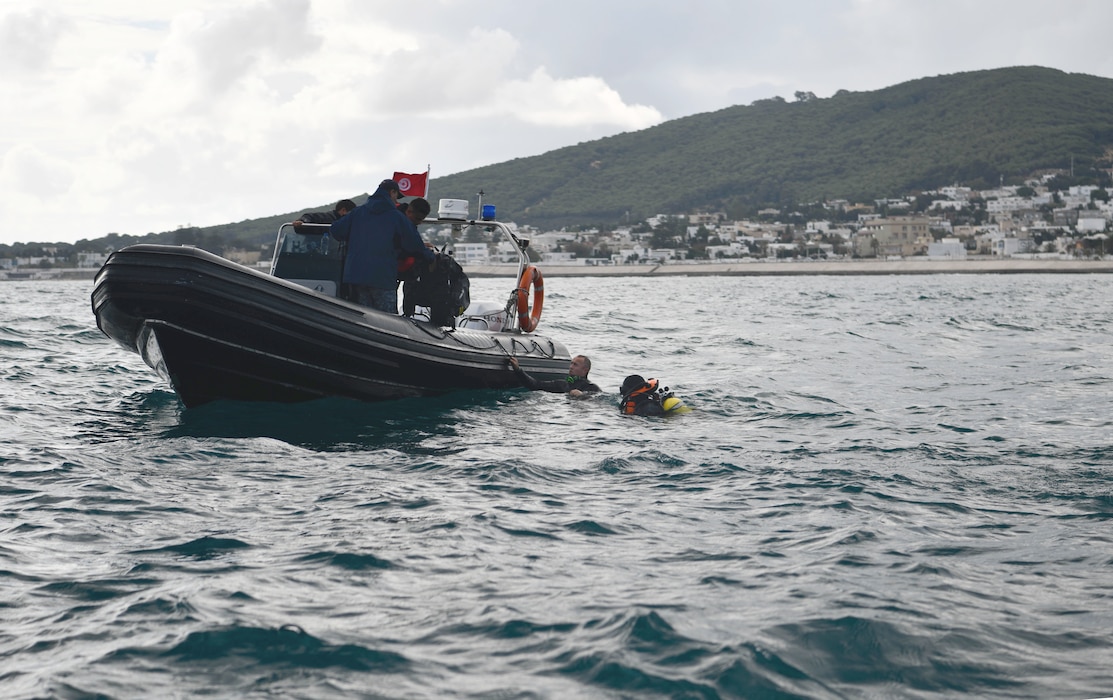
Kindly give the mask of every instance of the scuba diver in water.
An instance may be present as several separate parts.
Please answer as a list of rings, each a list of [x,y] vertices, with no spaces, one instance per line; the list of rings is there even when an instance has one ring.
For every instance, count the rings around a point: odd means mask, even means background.
[[[625,415],[654,416],[662,416],[689,412],[691,409],[678,398],[674,396],[668,387],[660,388],[658,380],[651,378],[647,380],[639,375],[630,375],[625,378],[620,389],[621,395],[620,412]]]
[[[560,380],[539,381],[522,370],[516,357],[508,357],[508,363],[518,377],[522,385],[528,389],[546,391],[552,393],[565,393],[574,398],[584,398],[586,394],[601,392],[600,388],[588,380],[588,374],[591,368],[591,363],[588,357],[581,355],[577,355],[570,361],[569,375],[566,379]]]

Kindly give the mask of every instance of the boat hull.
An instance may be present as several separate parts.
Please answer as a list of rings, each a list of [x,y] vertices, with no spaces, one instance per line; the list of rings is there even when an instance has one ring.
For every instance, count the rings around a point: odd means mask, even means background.
[[[168,380],[187,408],[218,399],[291,402],[334,396],[373,401],[442,394],[453,391],[518,387],[516,375],[507,368],[507,357],[516,356],[524,369],[541,380],[566,377],[570,355],[561,343],[533,334],[441,328],[427,323],[362,307],[251,269],[196,248],[158,245],[135,245],[113,253],[97,275],[91,300],[99,329],[123,347],[140,355],[147,364]]]

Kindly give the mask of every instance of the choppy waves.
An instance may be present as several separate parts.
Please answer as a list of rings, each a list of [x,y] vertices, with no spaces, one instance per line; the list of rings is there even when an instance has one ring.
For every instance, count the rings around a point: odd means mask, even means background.
[[[375,404],[328,400],[288,406],[217,403],[186,411],[147,367],[98,335],[82,283],[14,284],[0,310],[0,354],[3,358],[0,454],[0,689],[6,697],[410,697],[601,698],[1094,697],[1113,694],[1108,525],[1113,517],[1109,318],[1100,305],[1113,279],[1039,275],[1006,277],[554,279],[547,287],[545,330],[592,357],[604,395],[584,402],[519,390]],[[659,377],[696,410],[666,421],[618,416],[617,387],[628,372]],[[477,279],[472,296],[480,299],[492,282]]]

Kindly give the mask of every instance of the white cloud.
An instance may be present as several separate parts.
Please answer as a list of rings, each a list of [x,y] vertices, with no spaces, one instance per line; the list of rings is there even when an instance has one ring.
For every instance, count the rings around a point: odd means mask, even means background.
[[[1040,65],[1113,76],[1113,55],[1103,49],[1102,28],[1113,24],[1113,5],[1092,0],[1065,0],[1052,8],[1037,2],[988,0],[968,7],[954,0],[926,6],[912,0],[792,0],[774,5],[708,0],[685,6],[636,0],[568,0],[558,5],[523,4],[514,0],[416,0],[402,10],[382,0],[253,0],[233,4],[222,0],[33,0],[17,10],[0,9],[0,90],[8,107],[0,112],[0,225],[35,216],[45,240],[67,240],[223,223],[317,206],[366,191],[394,170],[417,171],[431,164],[435,177],[657,124],[665,120],[804,89],[827,97],[838,89],[869,90],[928,75],[1009,65]],[[10,225],[0,227],[0,242],[11,241]],[[41,211],[63,212],[43,220]]]
[[[0,173],[5,191],[19,194],[23,196],[43,199],[61,195],[67,191],[75,180],[75,175],[67,162],[44,153],[32,146],[22,144],[8,150],[4,155],[0,168]]]
[[[240,80],[253,76],[265,76],[286,62],[317,50],[323,38],[306,30],[309,7],[309,0],[267,0],[248,5],[231,5],[220,13],[188,13],[175,17],[171,24],[169,37],[159,52],[160,68],[167,78],[179,77],[195,82],[199,98],[205,99],[219,96],[234,88]]]
[[[23,12],[16,12],[0,17],[0,64],[4,65],[6,70],[20,70],[36,72],[47,67],[60,38],[70,27],[70,23],[63,17],[38,8]]]
[[[554,80],[543,67],[535,70],[527,80],[509,80],[496,93],[496,104],[502,105],[512,114],[528,123],[551,126],[576,126],[606,123],[632,130],[649,127],[663,121],[661,114],[652,107],[625,104],[619,94],[598,77],[585,77],[566,80]]]

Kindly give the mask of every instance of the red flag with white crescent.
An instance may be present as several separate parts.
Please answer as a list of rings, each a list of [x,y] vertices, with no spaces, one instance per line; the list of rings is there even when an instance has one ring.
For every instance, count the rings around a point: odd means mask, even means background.
[[[399,172],[395,172],[393,177],[394,181],[398,183],[402,196],[418,196],[423,197],[427,195],[428,187],[428,172],[417,174],[412,174]]]

